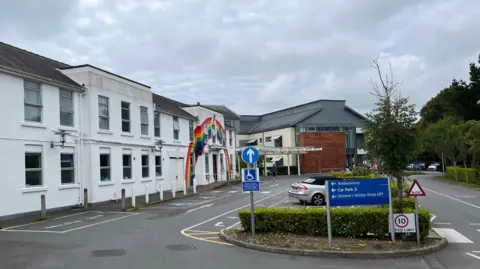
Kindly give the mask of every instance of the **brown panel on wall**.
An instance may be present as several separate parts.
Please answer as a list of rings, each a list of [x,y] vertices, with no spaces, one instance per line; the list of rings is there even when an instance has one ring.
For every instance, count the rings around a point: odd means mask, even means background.
[[[300,162],[301,166],[301,173],[319,173],[321,168],[324,171],[345,169],[346,165],[346,157],[345,136],[345,132],[301,132],[299,135],[299,147],[307,147],[311,146],[316,147],[322,147],[323,151],[311,152],[304,154],[302,154]]]

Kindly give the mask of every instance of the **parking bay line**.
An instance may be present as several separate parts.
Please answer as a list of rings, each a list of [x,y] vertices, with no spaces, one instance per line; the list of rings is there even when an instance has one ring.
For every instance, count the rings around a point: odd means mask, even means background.
[[[189,230],[211,221],[219,218],[229,214],[233,212],[247,207],[251,205],[249,204],[248,204],[232,210],[231,210],[211,218],[201,222],[193,225],[180,231],[181,234],[190,238],[208,242],[216,243],[230,246],[233,244],[228,243],[215,241],[207,239],[204,239],[192,236],[187,233]],[[285,192],[287,189],[281,191],[266,197],[265,197],[253,203],[257,203],[265,200]]]
[[[470,253],[466,252],[468,253],[465,253],[465,254],[477,259],[480,260],[480,257],[474,254]]]
[[[73,231],[82,229],[98,225],[110,222],[116,220],[122,219],[128,217],[134,216],[139,214],[141,213],[132,213],[134,214],[130,214],[115,218],[104,221],[91,224],[75,228],[68,230],[60,232],[63,233],[67,233]]]
[[[24,224],[8,227],[0,230],[1,231],[8,231],[8,230],[20,227],[22,227],[35,224],[44,223],[48,221],[56,220],[65,218],[79,215],[88,213],[88,211],[84,211],[86,212],[82,212],[68,215],[59,217],[57,218],[48,219],[41,221]]]

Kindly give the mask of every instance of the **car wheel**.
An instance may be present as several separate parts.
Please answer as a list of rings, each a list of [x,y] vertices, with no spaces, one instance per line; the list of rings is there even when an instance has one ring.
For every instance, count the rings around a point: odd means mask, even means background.
[[[323,195],[318,193],[316,194],[312,197],[312,204],[318,206],[320,206],[324,204],[325,200]]]

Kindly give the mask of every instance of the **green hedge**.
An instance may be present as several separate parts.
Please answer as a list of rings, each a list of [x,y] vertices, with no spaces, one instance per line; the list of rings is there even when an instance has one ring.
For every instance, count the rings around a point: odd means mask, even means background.
[[[391,184],[391,194],[393,198],[398,197],[398,192],[397,183],[396,181],[392,181]],[[407,182],[403,182],[403,187],[404,193],[408,193],[409,189],[409,186]]]
[[[286,233],[305,234],[319,236],[327,236],[327,226],[326,209],[322,208],[309,209],[297,208],[259,208],[255,210],[255,219],[256,231],[262,233]],[[386,208],[331,208],[332,235],[335,236],[355,238],[365,236],[369,233],[376,238],[384,238],[388,237],[389,231],[389,224],[388,220],[389,210]],[[419,220],[421,232],[421,239],[423,240],[428,236],[430,229],[430,214],[428,210],[419,210]],[[242,210],[238,212],[241,223],[244,229],[250,230],[251,226],[249,210]],[[414,213],[413,209],[406,209],[404,213]]]
[[[415,202],[414,198],[410,197],[404,197],[403,200],[403,208],[406,209],[415,209]],[[392,200],[392,205],[394,209],[398,208],[399,206],[399,199],[394,197]],[[382,208],[388,208],[389,205],[388,204],[386,205],[381,205]]]
[[[467,171],[469,183],[470,182],[480,183],[476,169],[472,168],[465,168],[457,166],[456,168],[457,172],[458,180],[460,181],[467,182],[466,179],[465,174],[465,170]],[[455,166],[447,166],[446,171],[447,177],[451,179],[456,180],[455,173]]]

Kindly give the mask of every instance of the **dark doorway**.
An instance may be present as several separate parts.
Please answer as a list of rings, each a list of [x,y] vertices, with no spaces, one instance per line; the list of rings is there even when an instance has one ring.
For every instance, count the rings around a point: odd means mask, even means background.
[[[217,173],[218,175],[217,166],[217,154],[213,154],[213,173],[214,181],[217,181]]]

